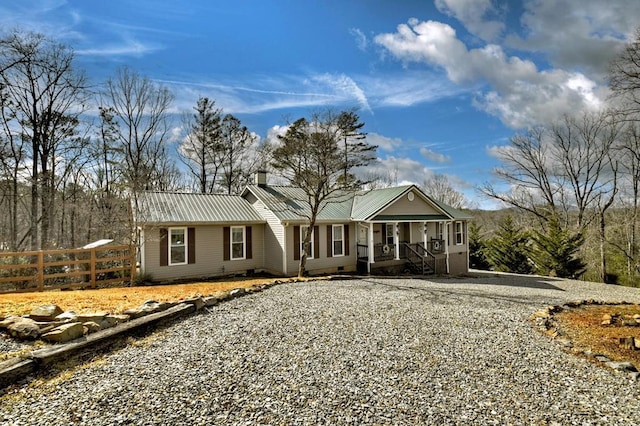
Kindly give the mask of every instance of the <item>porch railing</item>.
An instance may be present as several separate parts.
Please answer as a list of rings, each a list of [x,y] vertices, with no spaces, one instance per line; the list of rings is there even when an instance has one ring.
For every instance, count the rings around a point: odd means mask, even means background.
[[[413,244],[403,243],[406,254],[406,258],[411,267],[414,272],[422,274],[435,273],[436,271],[436,261],[435,256],[431,253],[420,243]]]
[[[407,261],[415,267],[415,272],[424,273],[436,272],[437,266],[435,255],[421,243],[412,244],[404,242],[399,244],[399,258]],[[382,261],[395,259],[395,244],[376,244],[373,248],[374,262]],[[369,258],[369,249],[368,245],[357,244],[357,256],[360,261],[367,261]]]
[[[427,240],[427,245],[426,249],[431,253],[436,254],[441,254],[445,252],[445,241],[442,239],[432,239],[428,241]]]
[[[376,244],[373,248],[374,261],[378,261],[391,260],[395,259],[395,244]],[[369,247],[365,245],[358,244],[357,247],[358,259],[363,260],[367,260],[369,257]],[[400,254],[400,258],[404,258],[402,251]],[[400,245],[400,250],[402,250],[402,245]]]

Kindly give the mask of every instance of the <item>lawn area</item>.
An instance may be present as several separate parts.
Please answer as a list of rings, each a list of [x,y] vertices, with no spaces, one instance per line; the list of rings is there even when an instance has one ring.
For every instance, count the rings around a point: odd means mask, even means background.
[[[53,291],[7,294],[0,295],[0,317],[5,317],[9,315],[24,315],[29,313],[37,306],[52,303],[57,305],[64,311],[74,311],[78,313],[87,313],[105,311],[115,314],[121,313],[127,309],[139,306],[148,300],[165,301],[174,301],[198,295],[209,295],[215,292],[248,287],[275,281],[275,278],[231,278],[226,280],[181,284],[112,288],[89,290]]]

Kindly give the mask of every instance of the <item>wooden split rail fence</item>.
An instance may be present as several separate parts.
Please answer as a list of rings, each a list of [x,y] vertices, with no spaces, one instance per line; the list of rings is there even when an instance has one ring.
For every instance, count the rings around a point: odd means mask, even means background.
[[[41,291],[59,289],[93,288],[119,282],[125,284],[132,283],[135,277],[136,264],[135,259],[135,249],[128,245],[110,245],[86,249],[71,249],[17,252],[0,252],[0,293],[11,293]]]

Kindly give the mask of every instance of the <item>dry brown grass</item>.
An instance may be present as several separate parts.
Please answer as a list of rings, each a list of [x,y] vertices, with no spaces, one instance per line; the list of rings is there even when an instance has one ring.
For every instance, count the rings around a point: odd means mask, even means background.
[[[116,314],[121,313],[127,309],[136,307],[151,299],[158,301],[175,301],[197,295],[208,295],[218,291],[224,291],[236,288],[245,288],[255,285],[273,282],[275,279],[259,278],[238,278],[212,282],[200,282],[184,284],[97,289],[93,290],[55,291],[25,293],[7,294],[0,295],[0,317],[5,317],[9,315],[22,315],[30,313],[35,307],[51,303],[55,304],[65,311],[70,310],[80,313],[86,313],[104,311]]]
[[[635,314],[640,314],[640,306],[636,305],[587,305],[576,308],[567,309],[554,315],[560,329],[571,342],[576,346],[589,349],[593,352],[603,354],[615,361],[628,361],[640,368],[640,351],[625,349],[619,345],[619,339],[623,337],[633,337],[640,338],[640,326],[625,326],[617,323],[612,325],[601,325],[603,314],[626,316],[631,316]]]

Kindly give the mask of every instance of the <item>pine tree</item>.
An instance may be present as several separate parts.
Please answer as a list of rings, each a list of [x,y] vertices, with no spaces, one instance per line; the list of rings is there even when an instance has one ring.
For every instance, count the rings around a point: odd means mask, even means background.
[[[487,245],[485,240],[483,240],[481,235],[482,231],[482,226],[477,224],[474,222],[469,222],[469,262],[470,268],[485,270],[490,270],[490,264],[486,256]]]
[[[534,243],[530,252],[531,258],[535,266],[536,270],[539,274],[553,276],[569,278],[576,278],[584,273],[586,265],[577,255],[584,241],[584,237],[582,233],[573,233],[567,229],[563,229],[557,219],[553,218],[549,222],[547,232],[534,231],[531,238]]]
[[[510,215],[509,214],[500,225],[495,237],[488,241],[486,253],[487,258],[493,269],[497,271],[527,274],[532,273],[532,267],[528,257],[528,245],[529,239],[527,233],[517,230]]]

